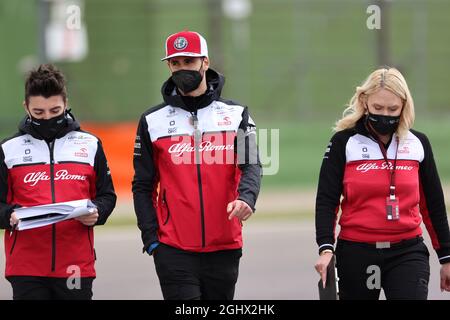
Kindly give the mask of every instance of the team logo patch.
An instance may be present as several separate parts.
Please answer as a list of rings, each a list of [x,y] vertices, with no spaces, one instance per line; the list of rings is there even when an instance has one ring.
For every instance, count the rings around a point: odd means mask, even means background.
[[[366,147],[362,147],[362,158],[365,159],[370,159],[370,154],[368,152],[368,148]]]
[[[79,157],[88,157],[87,148],[80,148],[80,150],[79,151],[74,153],[74,156]]]
[[[227,126],[231,125],[232,121],[231,123],[230,117],[226,116],[223,119],[223,121],[219,121],[218,124],[218,126]]]
[[[407,147],[409,146],[403,146],[401,150],[400,148],[398,151],[398,153],[406,154],[409,154],[410,152],[409,148]]]
[[[178,50],[181,50],[185,49],[188,45],[188,41],[183,37],[177,37],[174,42],[174,48]]]

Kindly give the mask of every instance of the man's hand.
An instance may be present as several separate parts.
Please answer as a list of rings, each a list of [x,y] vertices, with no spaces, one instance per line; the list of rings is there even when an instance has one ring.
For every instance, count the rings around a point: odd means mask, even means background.
[[[234,216],[240,220],[241,222],[246,220],[251,216],[253,212],[249,205],[245,202],[241,200],[235,200],[231,202],[230,202],[227,207],[227,213],[230,213],[228,219],[231,220]]]
[[[93,212],[87,215],[80,216],[76,218],[75,219],[79,221],[83,224],[87,226],[91,226],[95,224],[97,221],[99,216],[97,208],[96,208],[92,210],[94,211]]]

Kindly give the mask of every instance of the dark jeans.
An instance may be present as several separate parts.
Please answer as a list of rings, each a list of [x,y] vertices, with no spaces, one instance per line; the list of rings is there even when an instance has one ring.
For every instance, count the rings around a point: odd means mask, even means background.
[[[153,253],[156,271],[159,278],[164,300],[232,300],[234,296],[235,286],[238,277],[239,261],[242,254],[242,249],[218,251],[205,253],[197,253],[181,250],[161,243]]]
[[[375,300],[379,299],[380,290],[382,287],[387,299],[426,300],[428,295],[428,284],[430,275],[429,256],[428,249],[421,238],[409,244],[390,248],[378,249],[372,245],[338,239],[336,250],[336,264],[339,280],[339,299],[344,300],[348,299],[355,300]]]
[[[6,279],[11,283],[13,291],[13,300],[54,300],[52,299],[60,300],[91,300],[93,295],[92,290],[92,285],[94,278],[81,278],[79,289],[77,288],[70,289],[67,284],[67,279],[63,278],[37,277],[33,276],[11,276]]]

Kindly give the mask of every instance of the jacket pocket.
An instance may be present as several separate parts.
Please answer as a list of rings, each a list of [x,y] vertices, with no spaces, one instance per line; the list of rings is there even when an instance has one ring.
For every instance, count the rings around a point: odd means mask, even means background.
[[[13,243],[10,250],[10,254],[11,256],[13,252],[16,244],[18,233],[18,231],[16,230],[12,233],[14,233],[14,238]]]
[[[167,210],[167,215],[165,221],[164,220],[163,225],[166,225],[168,223],[170,216],[170,212],[169,205],[167,199],[166,190],[164,189],[163,193],[163,197],[162,202],[163,200],[163,205],[165,205]]]
[[[89,226],[88,225],[87,230],[88,237],[90,250],[91,251],[91,255],[95,257],[95,250],[93,246],[91,237],[90,233],[91,227]]]

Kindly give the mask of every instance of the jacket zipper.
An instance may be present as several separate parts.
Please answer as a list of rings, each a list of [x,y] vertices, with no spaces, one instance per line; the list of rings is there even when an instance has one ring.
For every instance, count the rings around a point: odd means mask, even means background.
[[[205,247],[205,232],[204,209],[203,199],[202,182],[201,178],[200,155],[199,146],[202,138],[202,134],[198,128],[198,123],[197,110],[192,115],[193,122],[194,128],[194,134],[195,156],[195,161],[197,169],[197,175],[199,191],[200,204],[201,214],[201,218],[202,240],[202,247]]]
[[[163,224],[164,225],[166,225],[168,223],[170,216],[170,212],[169,205],[167,201],[166,194],[166,189],[164,189],[163,196],[163,202],[165,205],[167,209],[167,215],[166,219]]]
[[[50,154],[50,176],[52,200],[52,203],[55,203],[55,195],[54,174],[54,141],[50,142],[47,142],[49,148]],[[52,254],[51,271],[53,272],[55,271],[56,259],[56,224],[52,224]]]

